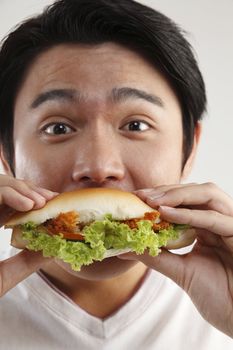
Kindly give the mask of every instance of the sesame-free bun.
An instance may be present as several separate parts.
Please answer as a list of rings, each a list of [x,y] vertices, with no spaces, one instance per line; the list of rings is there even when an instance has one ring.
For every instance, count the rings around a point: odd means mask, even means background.
[[[179,249],[190,245],[193,244],[196,238],[196,230],[193,228],[187,228],[189,229],[184,229],[182,230],[179,238],[175,240],[171,240],[167,242],[166,249],[171,250]]]
[[[47,220],[55,217],[62,213],[73,211],[77,211],[78,213],[80,222],[84,224],[96,220],[102,220],[106,214],[111,214],[114,220],[124,220],[134,218],[143,218],[145,213],[156,211],[145,203],[134,194],[115,189],[105,188],[89,188],[62,193],[48,202],[43,208],[30,211],[26,213],[15,213],[5,225],[6,228],[13,228],[11,239],[11,245],[17,248],[22,249],[26,247],[27,243],[22,238],[22,233],[19,225],[31,221],[38,225],[43,223]],[[190,245],[194,242],[196,235],[195,229],[191,228],[182,231],[178,240],[169,241],[166,247],[168,249],[178,249]],[[128,249],[121,250],[111,249],[106,252],[105,257],[111,257],[129,251]]]
[[[17,213],[11,217],[9,221],[4,225],[7,227],[11,227],[31,221],[38,225],[49,219],[54,218],[61,213],[72,211],[78,211],[80,222],[85,223],[95,220],[101,220],[107,214],[111,214],[114,219],[119,220],[124,220],[132,218],[140,218],[144,216],[145,212],[150,212],[155,210],[146,204],[135,195],[131,193],[115,189],[105,188],[90,188],[86,189],[81,189],[70,192],[65,192],[50,200],[42,209],[32,210],[26,213]]]

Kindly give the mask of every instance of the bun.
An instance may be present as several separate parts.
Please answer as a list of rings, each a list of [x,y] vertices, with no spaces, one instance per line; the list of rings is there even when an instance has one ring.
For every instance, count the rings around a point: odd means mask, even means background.
[[[190,245],[195,241],[196,237],[196,231],[194,228],[190,228],[182,231],[180,237],[176,240],[172,240],[168,241],[167,246],[166,244],[166,249],[171,250],[175,249],[179,249]]]
[[[101,220],[107,214],[112,214],[113,218],[117,220],[125,220],[127,219],[143,217],[145,212],[151,212],[155,210],[147,205],[134,194],[115,189],[105,188],[90,188],[86,189],[81,189],[70,192],[63,193],[51,200],[41,209],[33,210],[26,213],[18,213],[11,217],[9,221],[4,225],[7,227],[11,227],[31,221],[37,224],[43,223],[47,220],[55,217],[61,213],[76,210],[79,214],[80,222],[85,223],[95,220]]]
[[[14,227],[12,232],[11,239],[11,245],[16,248],[21,249],[22,249],[26,248],[27,244],[28,243],[24,240],[23,240],[20,228],[16,227]]]
[[[26,213],[17,213],[6,223],[5,227],[9,227],[13,228],[11,239],[11,245],[17,248],[22,249],[26,248],[27,242],[22,239],[20,227],[18,225],[31,221],[37,224],[41,224],[47,220],[56,217],[62,212],[64,213],[75,210],[79,213],[80,222],[85,223],[96,220],[102,220],[106,214],[111,214],[115,220],[125,220],[135,218],[142,218],[146,212],[151,212],[156,211],[145,203],[134,194],[115,189],[105,188],[89,188],[62,193],[50,201],[42,208],[37,210],[33,210]],[[196,235],[195,229],[191,228],[182,231],[179,239],[167,242],[166,249],[178,249],[190,245],[194,242]],[[121,250],[111,249],[106,252],[105,257],[115,256],[130,250]]]

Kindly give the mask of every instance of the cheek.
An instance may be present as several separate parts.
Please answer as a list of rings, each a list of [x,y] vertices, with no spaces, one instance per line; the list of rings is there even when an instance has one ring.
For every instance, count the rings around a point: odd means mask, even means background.
[[[19,178],[31,181],[37,185],[51,190],[60,192],[69,180],[71,176],[70,174],[73,162],[72,156],[72,152],[68,151],[64,146],[62,155],[60,151],[59,152],[56,146],[48,148],[48,145],[39,146],[32,141],[19,142],[15,144],[15,167],[16,177]]]
[[[162,140],[156,139],[146,145],[147,146],[138,144],[137,147],[132,148],[128,147],[126,153],[128,156],[128,162],[129,169],[136,182],[136,188],[149,188],[164,184],[180,183],[182,162],[182,141],[178,138],[174,141],[169,141],[169,139],[160,138]]]

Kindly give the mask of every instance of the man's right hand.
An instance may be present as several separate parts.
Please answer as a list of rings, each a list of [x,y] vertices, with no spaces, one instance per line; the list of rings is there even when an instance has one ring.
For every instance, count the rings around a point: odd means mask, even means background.
[[[26,212],[30,210],[42,208],[46,203],[46,202],[55,197],[57,193],[38,187],[29,181],[19,180],[12,177],[0,174],[0,226],[1,228],[16,211]],[[0,297],[4,295],[8,291],[31,274],[39,269],[42,265],[50,263],[52,259],[50,258],[44,258],[40,252],[32,252],[27,250],[23,250],[18,254],[3,261],[0,261]]]

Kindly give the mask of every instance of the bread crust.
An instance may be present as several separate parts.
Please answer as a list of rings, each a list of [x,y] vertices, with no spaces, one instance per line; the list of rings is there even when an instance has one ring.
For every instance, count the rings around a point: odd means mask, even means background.
[[[143,217],[145,212],[155,211],[135,195],[131,193],[116,189],[106,188],[88,188],[86,189],[79,189],[74,191],[62,193],[48,202],[43,208],[30,211],[26,213],[17,213],[11,217],[9,221],[5,225],[5,227],[11,227],[31,221],[37,224],[43,223],[47,220],[55,217],[62,212],[64,213],[75,210],[79,213],[79,218],[80,222],[85,223],[95,220],[101,220],[107,214],[112,214],[113,218],[117,220],[123,220]]]

